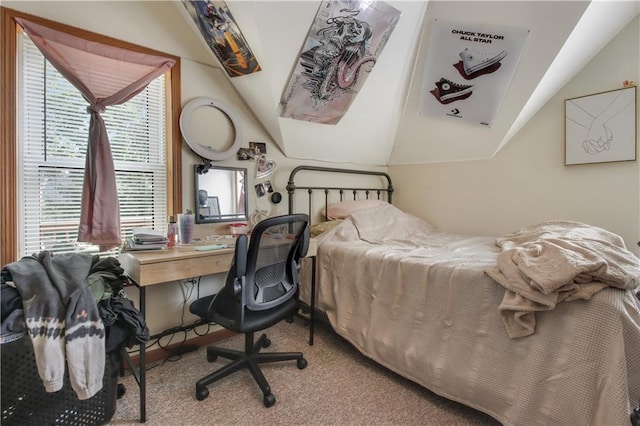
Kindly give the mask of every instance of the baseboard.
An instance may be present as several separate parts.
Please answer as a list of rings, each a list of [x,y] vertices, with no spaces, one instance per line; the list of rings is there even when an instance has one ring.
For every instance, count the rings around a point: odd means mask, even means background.
[[[189,345],[197,346],[198,347],[207,346],[217,341],[219,341],[235,335],[235,332],[225,329],[221,329],[202,336],[198,336],[176,344],[169,345],[165,348],[160,348],[152,350],[146,352],[146,362],[147,366],[152,363],[163,359],[171,355],[179,347]],[[139,366],[139,355],[132,355],[131,359],[135,366]]]

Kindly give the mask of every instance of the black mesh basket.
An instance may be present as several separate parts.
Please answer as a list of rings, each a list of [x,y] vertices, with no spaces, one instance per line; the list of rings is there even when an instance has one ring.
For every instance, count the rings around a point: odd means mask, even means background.
[[[80,401],[71,387],[67,373],[65,373],[63,389],[53,393],[46,392],[38,373],[30,337],[26,336],[19,340],[1,345],[1,395],[2,425],[94,425],[105,424],[112,418],[116,407],[118,368],[107,356],[102,389],[91,398]]]

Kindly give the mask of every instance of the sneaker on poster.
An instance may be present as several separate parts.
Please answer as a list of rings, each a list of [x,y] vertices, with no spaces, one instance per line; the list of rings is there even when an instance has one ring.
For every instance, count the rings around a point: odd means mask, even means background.
[[[431,92],[441,103],[446,104],[454,101],[468,98],[472,93],[473,85],[466,85],[453,82],[445,78],[441,78],[438,82],[435,83],[436,89],[432,90]]]
[[[495,64],[501,61],[508,54],[504,50],[497,53],[489,53],[479,52],[466,48],[465,50],[459,53],[459,55],[462,60],[465,73],[468,75],[478,72]]]
[[[499,62],[471,74],[467,74],[464,69],[463,63],[462,59],[452,66],[460,73],[460,75],[466,80],[472,80],[481,76],[492,73],[496,71],[501,67],[501,63]]]

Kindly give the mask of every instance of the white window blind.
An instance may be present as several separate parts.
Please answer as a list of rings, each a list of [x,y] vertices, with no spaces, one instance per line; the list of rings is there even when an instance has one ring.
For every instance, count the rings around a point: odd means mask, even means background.
[[[19,97],[20,128],[19,173],[19,215],[23,223],[19,233],[20,254],[27,255],[41,251],[98,253],[98,246],[77,242],[77,236],[90,115],[86,112],[88,104],[81,95],[43,56],[27,36],[20,34],[19,74],[21,78]],[[165,229],[167,216],[166,135],[165,77],[159,77],[141,93],[124,104],[110,107],[102,114],[106,125],[114,161],[120,208],[122,239],[131,236],[133,227]]]

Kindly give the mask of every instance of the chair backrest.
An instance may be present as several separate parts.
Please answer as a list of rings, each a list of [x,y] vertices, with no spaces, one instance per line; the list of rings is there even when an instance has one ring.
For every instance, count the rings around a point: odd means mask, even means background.
[[[308,250],[310,234],[308,214],[295,214],[274,217],[263,220],[253,228],[249,243],[246,235],[238,236],[234,257],[224,288],[215,296],[208,309],[211,319],[228,328],[239,330],[243,328],[246,311],[261,311],[280,305],[295,296],[298,289],[298,274],[301,258],[305,256]]]
[[[279,216],[266,219],[257,224],[252,231],[247,256],[245,279],[245,304],[247,308],[254,311],[268,309],[285,302],[296,294],[298,287],[298,274],[301,258],[305,256],[309,245],[309,217],[305,214]]]

